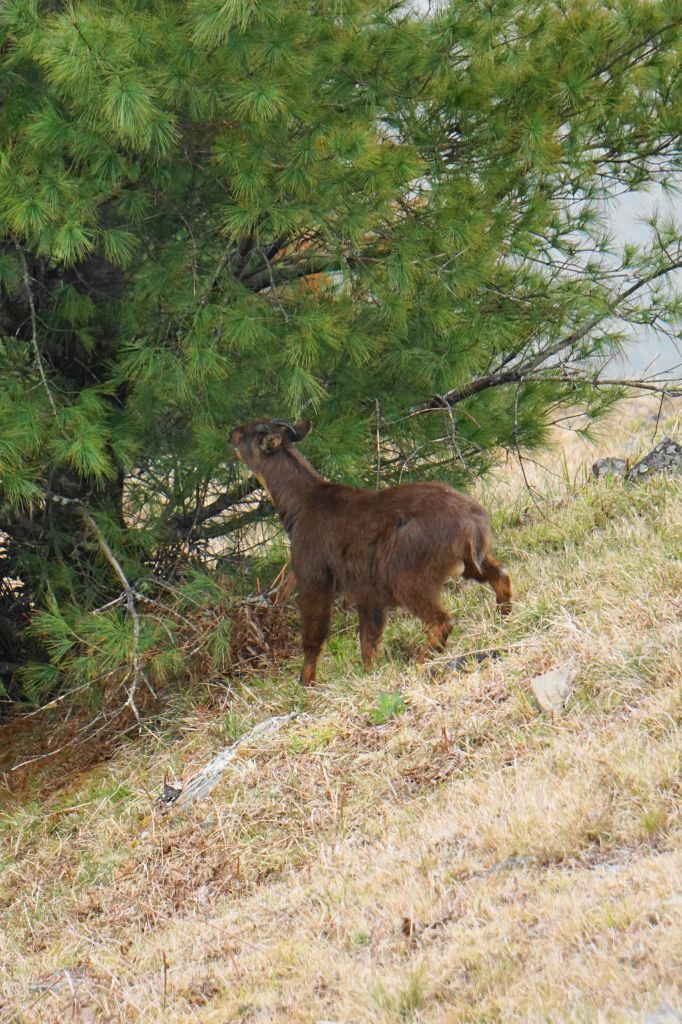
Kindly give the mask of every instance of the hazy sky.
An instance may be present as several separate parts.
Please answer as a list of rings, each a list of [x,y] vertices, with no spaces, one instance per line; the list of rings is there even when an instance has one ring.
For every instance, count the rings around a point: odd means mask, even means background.
[[[646,192],[628,193],[609,205],[609,217],[616,240],[620,243],[631,242],[646,244],[650,237],[650,229],[641,221],[658,208],[663,215],[673,215],[682,220],[682,197],[668,198],[659,187]],[[630,374],[657,373],[673,371],[670,375],[682,380],[682,342],[675,343],[665,335],[645,329],[632,344],[617,367],[618,371]],[[675,277],[682,288],[682,273],[678,272]]]

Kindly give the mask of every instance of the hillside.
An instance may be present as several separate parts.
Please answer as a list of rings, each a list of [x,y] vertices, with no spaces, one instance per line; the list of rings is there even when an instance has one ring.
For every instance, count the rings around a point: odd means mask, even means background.
[[[481,490],[493,513],[498,549],[515,581],[517,604],[508,621],[497,620],[491,591],[473,584],[452,586],[446,598],[457,618],[447,655],[420,672],[408,660],[421,636],[414,620],[394,615],[376,672],[361,675],[353,617],[340,611],[315,692],[299,691],[293,661],[268,678],[192,685],[174,696],[149,731],[105,750],[80,750],[5,774],[0,800],[0,1020],[16,1022],[88,1021],[269,1022],[348,1024],[511,1022],[667,1024],[682,1020],[682,478],[658,479],[628,489],[618,480],[589,481],[586,470],[596,454],[636,454],[650,447],[653,430],[680,437],[680,404],[667,406],[656,425],[657,403],[637,399],[602,433],[609,438],[591,447],[577,440],[542,459],[549,471],[526,464],[532,496],[517,469],[500,470]],[[157,805],[164,775],[186,780],[221,748],[268,716],[296,709],[301,713],[279,731],[243,747],[209,798],[181,814]],[[553,720],[539,711],[529,686],[533,676],[571,661],[578,672],[565,714]],[[37,716],[2,728],[2,759],[7,768],[29,756],[57,720]],[[447,667],[448,657],[492,647],[503,655],[455,673]],[[405,705],[379,696],[399,689]]]

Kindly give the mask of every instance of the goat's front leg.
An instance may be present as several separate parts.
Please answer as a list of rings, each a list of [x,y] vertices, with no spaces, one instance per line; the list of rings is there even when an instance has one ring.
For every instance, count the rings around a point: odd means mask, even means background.
[[[299,589],[299,605],[301,620],[302,642],[304,658],[300,676],[300,683],[304,686],[315,685],[318,660],[322,646],[328,635],[330,627],[333,599],[333,588]]]
[[[386,608],[374,605],[358,605],[361,654],[364,670],[370,671],[374,662],[385,626],[387,614]]]

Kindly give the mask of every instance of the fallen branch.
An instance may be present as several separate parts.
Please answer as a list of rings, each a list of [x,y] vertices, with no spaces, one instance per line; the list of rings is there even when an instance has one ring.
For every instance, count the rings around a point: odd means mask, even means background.
[[[300,716],[298,711],[286,714],[272,717],[258,724],[234,743],[225,748],[201,769],[182,789],[179,794],[172,802],[173,808],[177,810],[184,809],[197,800],[202,799],[209,794],[221,777],[227,766],[237,755],[243,746],[262,736],[278,731],[287,723]]]

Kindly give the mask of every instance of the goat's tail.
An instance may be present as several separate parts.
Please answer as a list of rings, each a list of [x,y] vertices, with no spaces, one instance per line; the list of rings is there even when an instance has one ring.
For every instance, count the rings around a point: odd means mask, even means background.
[[[484,564],[488,554],[489,546],[479,531],[470,534],[467,542],[465,554],[465,561],[468,569],[473,568],[477,574],[482,576],[484,573]]]
[[[489,583],[495,592],[499,611],[506,615],[511,611],[512,603],[512,584],[509,574],[491,554],[491,546],[489,538],[484,531],[469,538],[465,558],[465,567],[464,578],[473,579],[483,583]]]

